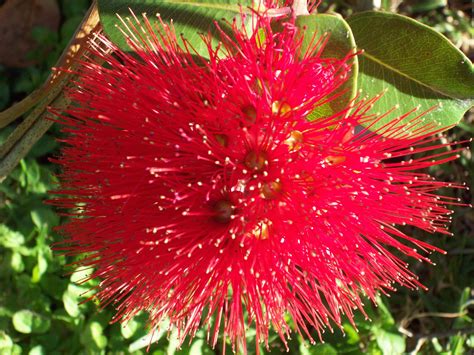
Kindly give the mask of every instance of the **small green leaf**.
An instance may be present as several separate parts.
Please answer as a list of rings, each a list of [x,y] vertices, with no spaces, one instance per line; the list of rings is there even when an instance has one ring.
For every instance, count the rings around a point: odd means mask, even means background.
[[[31,348],[31,349],[28,353],[28,355],[44,355],[46,354],[45,350],[42,345],[38,345]]]
[[[366,12],[353,15],[347,21],[351,27],[358,47],[364,51],[359,58],[359,70],[358,85],[364,95],[372,97],[387,91],[375,104],[371,112],[376,113],[384,113],[395,107],[399,107],[395,112],[380,121],[376,128],[419,106],[418,114],[435,107],[437,108],[424,116],[424,123],[434,122],[440,127],[446,127],[458,123],[465,112],[474,104],[474,69],[469,59],[443,36],[429,27],[407,17],[391,13],[375,12]],[[409,117],[406,122],[413,118]]]
[[[388,307],[383,301],[383,299],[379,296],[377,298],[377,302],[378,312],[382,323],[387,329],[395,324],[395,322],[391,313]]]
[[[17,252],[13,252],[11,255],[10,264],[11,267],[15,272],[20,273],[24,271],[25,267],[21,254]]]
[[[63,294],[62,300],[66,311],[70,316],[74,318],[79,316],[80,312],[77,296],[68,290]]]
[[[59,225],[59,217],[51,208],[45,207],[40,207],[30,212],[32,220],[36,227],[41,230],[53,227]]]
[[[25,159],[20,162],[23,174],[22,187],[26,188],[28,191],[37,184],[40,180],[41,175],[40,168],[36,160],[29,159]]]
[[[107,345],[107,337],[103,335],[103,328],[101,324],[97,321],[93,321],[86,326],[85,330],[81,335],[81,343],[87,348],[91,350],[100,350],[104,349]]]
[[[433,10],[447,5],[447,0],[405,0],[406,4],[406,5],[410,7],[412,12],[425,12]]]
[[[39,282],[42,276],[46,271],[48,267],[48,264],[46,259],[43,254],[43,253],[39,252],[37,256],[37,263],[33,269],[32,276],[32,282],[36,283]]]
[[[42,289],[44,293],[57,300],[62,300],[63,293],[65,292],[68,286],[68,283],[67,279],[61,278],[55,275],[51,274],[46,274],[41,278],[40,283]]]
[[[10,348],[13,346],[13,342],[11,338],[3,331],[0,331],[0,352],[3,350],[1,349]]]
[[[169,322],[167,321],[163,321],[160,325],[158,330],[154,332],[151,332],[135,341],[130,344],[128,348],[128,352],[132,353],[139,350],[146,348],[149,344],[153,342],[157,342],[160,339],[165,335],[167,331],[169,326]]]
[[[89,268],[77,268],[73,273],[70,278],[71,282],[76,284],[80,284],[81,283],[86,279],[93,273],[93,269]]]
[[[2,355],[22,355],[23,353],[21,346],[17,344],[12,344],[14,345],[10,348],[6,349],[6,351],[2,352]]]
[[[384,355],[395,355],[404,354],[406,345],[404,337],[399,334],[392,332],[387,331],[381,328],[373,327],[373,332],[376,338],[377,345],[382,351]]]
[[[186,354],[193,355],[206,355],[215,354],[215,352],[210,350],[209,346],[206,343],[204,339],[196,339],[192,344],[188,351],[187,350]]]
[[[24,236],[20,233],[12,230],[8,228],[8,227],[4,225],[0,225],[0,243],[3,247],[11,249],[15,249],[19,247],[23,244],[24,244],[25,240]]]
[[[301,341],[300,343],[299,350],[300,354],[305,355],[337,355],[338,353],[336,349],[329,344],[320,344],[312,345],[308,344],[305,342]]]
[[[128,339],[130,338],[135,334],[139,327],[139,323],[135,321],[133,319],[121,325],[121,332],[122,336],[126,339]]]
[[[251,12],[248,8],[253,3],[248,0],[241,1],[240,5],[236,2],[232,0],[190,0],[186,1],[174,0],[130,0],[125,2],[121,1],[107,0],[98,0],[98,5],[101,23],[105,32],[109,38],[121,48],[125,50],[129,50],[123,35],[116,25],[120,25],[117,15],[118,13],[122,18],[131,17],[130,9],[139,17],[143,13],[147,13],[152,26],[160,23],[155,15],[159,13],[164,22],[168,23],[172,20],[178,37],[181,34],[187,39],[200,56],[208,57],[208,50],[200,35],[210,33],[217,36],[217,31],[214,25],[214,21],[218,21],[222,30],[229,32],[229,24],[221,19],[226,19],[231,23],[234,18],[240,19],[240,13],[241,9],[245,12]]]
[[[22,310],[14,313],[12,320],[14,328],[19,332],[25,334],[36,333],[38,334],[47,332],[51,326],[51,322],[49,318],[43,315],[37,313],[30,310]]]
[[[322,54],[322,58],[329,58],[342,59],[351,53],[355,54],[356,45],[354,39],[351,29],[344,19],[340,15],[324,14],[314,14],[310,15],[297,17],[295,25],[303,30],[303,49],[307,49],[313,38],[315,33],[317,37],[321,37],[327,34],[330,36]],[[345,91],[345,94],[319,107],[311,114],[309,119],[315,119],[319,117],[331,115],[346,108],[351,100],[355,96],[357,79],[358,65],[358,60],[355,56],[347,63],[352,65],[351,71],[347,80],[337,91]]]
[[[343,325],[344,331],[347,337],[347,343],[350,344],[356,344],[360,341],[360,337],[359,334],[354,327],[350,324],[346,322]]]

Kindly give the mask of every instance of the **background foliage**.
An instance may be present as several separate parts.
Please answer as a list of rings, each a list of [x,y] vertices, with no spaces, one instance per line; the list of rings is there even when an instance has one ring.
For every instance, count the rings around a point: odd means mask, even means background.
[[[62,222],[54,210],[43,202],[49,198],[48,190],[54,189],[56,168],[48,159],[58,153],[58,144],[54,139],[61,134],[54,128],[40,140],[7,180],[0,185],[0,250],[0,354],[103,354],[144,353],[151,340],[145,329],[146,315],[142,314],[126,325],[110,324],[113,313],[112,306],[99,311],[95,300],[80,304],[89,295],[88,290],[97,283],[92,281],[81,285],[75,283],[82,278],[81,271],[69,265],[75,260],[51,251],[51,245],[62,238],[54,233],[53,227]],[[412,262],[412,268],[429,289],[413,291],[401,289],[390,297],[381,297],[377,306],[367,304],[367,311],[371,321],[366,321],[360,313],[357,318],[357,332],[347,321],[344,325],[345,336],[337,330],[324,336],[325,343],[311,346],[295,336],[289,343],[291,354],[395,354],[410,353],[463,354],[474,350],[474,237],[474,211],[466,207],[459,207],[454,210],[452,229],[453,237],[425,234],[415,230],[417,236],[448,251],[448,255],[433,254],[432,259],[436,266]],[[39,47],[48,51],[31,51],[28,55],[33,64],[21,69],[0,66],[0,111],[41,85],[90,4],[89,0],[60,0],[61,26],[57,32],[38,27],[32,28],[32,35]],[[416,18],[443,33],[472,59],[473,53],[472,37],[474,33],[467,14],[473,6],[470,1],[425,0],[421,1],[380,1],[381,6]],[[155,334],[150,350],[150,354],[220,354],[220,345],[213,350],[207,346],[205,332],[200,332],[191,344],[178,351],[175,334]],[[440,180],[464,182],[474,187],[474,164],[470,151],[465,151],[458,161],[434,169],[430,172]],[[336,11],[346,16],[358,11],[370,8],[376,1],[324,1],[320,7],[320,11]],[[473,115],[468,113],[459,127],[448,132],[441,139],[452,141],[467,139],[474,135]],[[275,334],[271,339],[271,354],[280,354],[286,350]],[[472,197],[468,190],[446,192],[470,204]],[[250,353],[255,352],[250,329],[249,344]],[[11,127],[1,132],[0,141],[11,131]]]

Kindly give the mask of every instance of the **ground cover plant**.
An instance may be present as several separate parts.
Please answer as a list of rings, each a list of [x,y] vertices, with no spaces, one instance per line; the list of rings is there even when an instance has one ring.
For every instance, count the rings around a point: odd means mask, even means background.
[[[52,197],[49,191],[57,188],[57,176],[61,170],[48,159],[59,154],[59,143],[54,139],[64,137],[54,125],[40,140],[1,185],[0,216],[3,223],[0,229],[1,260],[0,323],[0,352],[13,354],[88,353],[144,353],[151,340],[150,354],[209,354],[222,352],[219,345],[213,349],[208,345],[205,330],[200,330],[179,349],[177,333],[156,332],[152,338],[146,331],[147,315],[143,312],[124,325],[110,322],[115,312],[112,304],[99,311],[100,300],[93,298],[91,302],[81,303],[90,288],[98,285],[97,279],[78,284],[87,273],[67,266],[80,258],[60,255],[51,251],[51,244],[63,238],[52,229],[66,222],[66,217],[60,217],[52,206],[43,203]],[[472,282],[474,274],[473,249],[473,232],[474,216],[471,208],[455,205],[450,230],[453,236],[419,232],[406,227],[403,231],[447,251],[447,255],[435,253],[429,257],[436,265],[412,261],[410,268],[429,290],[412,290],[400,288],[389,296],[376,296],[376,307],[365,299],[365,308],[370,321],[359,312],[355,312],[354,320],[358,330],[344,317],[342,321],[345,336],[336,328],[333,334],[326,332],[323,337],[326,343],[313,345],[296,334],[287,342],[291,354],[304,354],[371,353],[375,354],[428,353],[467,353],[474,347],[472,316]],[[90,5],[88,1],[60,1],[60,26],[57,31],[33,27],[33,39],[46,51],[30,50],[28,57],[32,64],[24,68],[0,67],[0,106],[2,110],[42,84]],[[418,2],[382,2],[387,10],[394,10],[417,18],[442,32],[468,55],[473,55],[468,42],[470,27],[466,13],[469,9],[464,2]],[[429,167],[429,173],[441,181],[465,182],[472,187],[474,166],[470,150],[461,150],[459,159],[440,166]],[[322,2],[319,11],[337,11],[347,18],[374,5],[369,2],[335,2]],[[260,348],[261,353],[282,353],[286,351],[283,342],[275,332],[269,334],[269,350],[256,343],[256,331],[251,329],[246,332],[249,354]],[[474,132],[473,118],[468,112],[459,125],[446,133],[441,139],[446,143],[469,140]],[[469,190],[445,188],[442,193],[468,204],[473,199]],[[2,129],[1,136],[4,142],[15,127],[15,123]]]

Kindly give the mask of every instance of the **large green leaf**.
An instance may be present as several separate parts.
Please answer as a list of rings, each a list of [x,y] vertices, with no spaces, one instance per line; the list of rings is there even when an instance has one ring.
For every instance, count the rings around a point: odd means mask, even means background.
[[[314,35],[319,36],[329,35],[329,39],[322,54],[323,58],[336,58],[340,59],[344,58],[350,53],[355,53],[356,44],[350,27],[340,15],[332,14],[313,14],[315,15],[299,16],[296,20],[296,25],[304,31],[303,48],[308,47]],[[329,115],[342,110],[346,108],[351,99],[355,96],[357,80],[358,62],[357,57],[354,56],[348,63],[353,65],[348,80],[338,89],[345,92],[343,95],[325,105],[319,107],[310,115],[310,119],[316,119],[320,116]]]
[[[443,36],[430,28],[412,19],[391,13],[375,12],[366,12],[354,15],[348,19],[358,47],[364,50],[359,59],[359,73],[358,84],[363,94],[372,97],[388,90],[374,106],[372,113],[383,113],[398,105],[400,108],[380,122],[379,126],[402,114],[419,107],[418,113],[437,107],[423,117],[425,122],[435,121],[442,128],[458,123],[463,115],[474,104],[474,69],[469,59]]]
[[[213,22],[218,21],[220,28],[225,31],[230,31],[230,24],[235,17],[239,21],[241,9],[244,12],[250,12],[249,7],[253,3],[249,0],[244,0],[240,2],[240,6],[235,0],[161,0],[98,0],[100,18],[105,32],[111,40],[125,50],[129,48],[125,40],[123,35],[117,27],[120,23],[117,14],[123,18],[130,17],[130,9],[139,17],[145,12],[150,21],[154,24],[159,22],[155,15],[158,13],[166,24],[172,20],[178,37],[181,33],[188,42],[192,45],[199,55],[206,57],[208,56],[208,50],[200,35],[211,33],[216,36],[217,30]]]

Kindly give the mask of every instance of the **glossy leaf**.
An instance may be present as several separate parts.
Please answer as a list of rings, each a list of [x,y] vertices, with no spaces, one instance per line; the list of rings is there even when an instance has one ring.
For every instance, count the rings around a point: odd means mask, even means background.
[[[387,331],[381,328],[374,328],[373,332],[376,338],[377,345],[378,345],[384,355],[402,355],[405,351],[405,341],[403,337],[399,334],[392,332]]]
[[[25,240],[24,236],[20,233],[16,231],[14,231],[10,229],[5,225],[0,225],[0,245],[6,248],[15,249],[22,245],[25,241]]]
[[[19,332],[25,334],[34,333],[44,333],[50,329],[51,323],[50,319],[42,315],[37,313],[30,310],[23,310],[16,312],[13,316],[12,320],[14,328]]]
[[[419,114],[434,107],[437,108],[423,117],[425,122],[435,121],[439,127],[446,127],[456,124],[474,103],[474,69],[468,58],[448,41],[445,37],[428,27],[412,19],[396,14],[377,12],[367,12],[354,15],[348,19],[358,47],[364,51],[359,58],[359,71],[358,84],[363,94],[372,97],[387,91],[375,104],[372,112],[384,113],[399,105],[399,109],[381,121],[380,125],[417,107]]]
[[[227,31],[230,29],[230,24],[234,18],[240,19],[240,13],[241,9],[245,12],[251,12],[248,8],[253,2],[245,0],[239,4],[232,0],[193,0],[187,1],[165,0],[124,0],[120,1],[114,0],[98,0],[100,18],[105,32],[111,40],[124,50],[129,49],[123,35],[117,27],[120,22],[117,16],[118,13],[122,18],[131,17],[130,9],[139,17],[142,13],[146,13],[149,20],[154,24],[158,24],[160,20],[154,15],[159,14],[165,23],[172,21],[178,36],[182,34],[185,39],[191,44],[198,54],[206,57],[208,53],[207,47],[200,36],[202,34],[207,35],[210,31],[213,35],[217,35],[217,30],[213,22],[217,21],[222,30]]]
[[[307,48],[310,44],[313,36],[320,37],[325,35],[329,35],[329,39],[322,54],[323,58],[335,58],[340,59],[344,58],[351,53],[355,53],[356,46],[353,35],[349,26],[346,22],[340,15],[324,14],[313,14],[315,15],[299,16],[296,20],[296,25],[303,30],[304,35],[303,44],[303,48]],[[310,119],[316,119],[321,116],[328,115],[338,112],[346,108],[351,99],[355,96],[357,80],[358,60],[355,56],[347,63],[353,65],[347,82],[338,89],[346,93],[326,104],[319,107],[311,114]]]
[[[103,333],[103,327],[100,323],[96,321],[92,321],[86,326],[85,330],[81,335],[81,343],[92,352],[97,352],[103,349],[107,346],[107,337]]]

